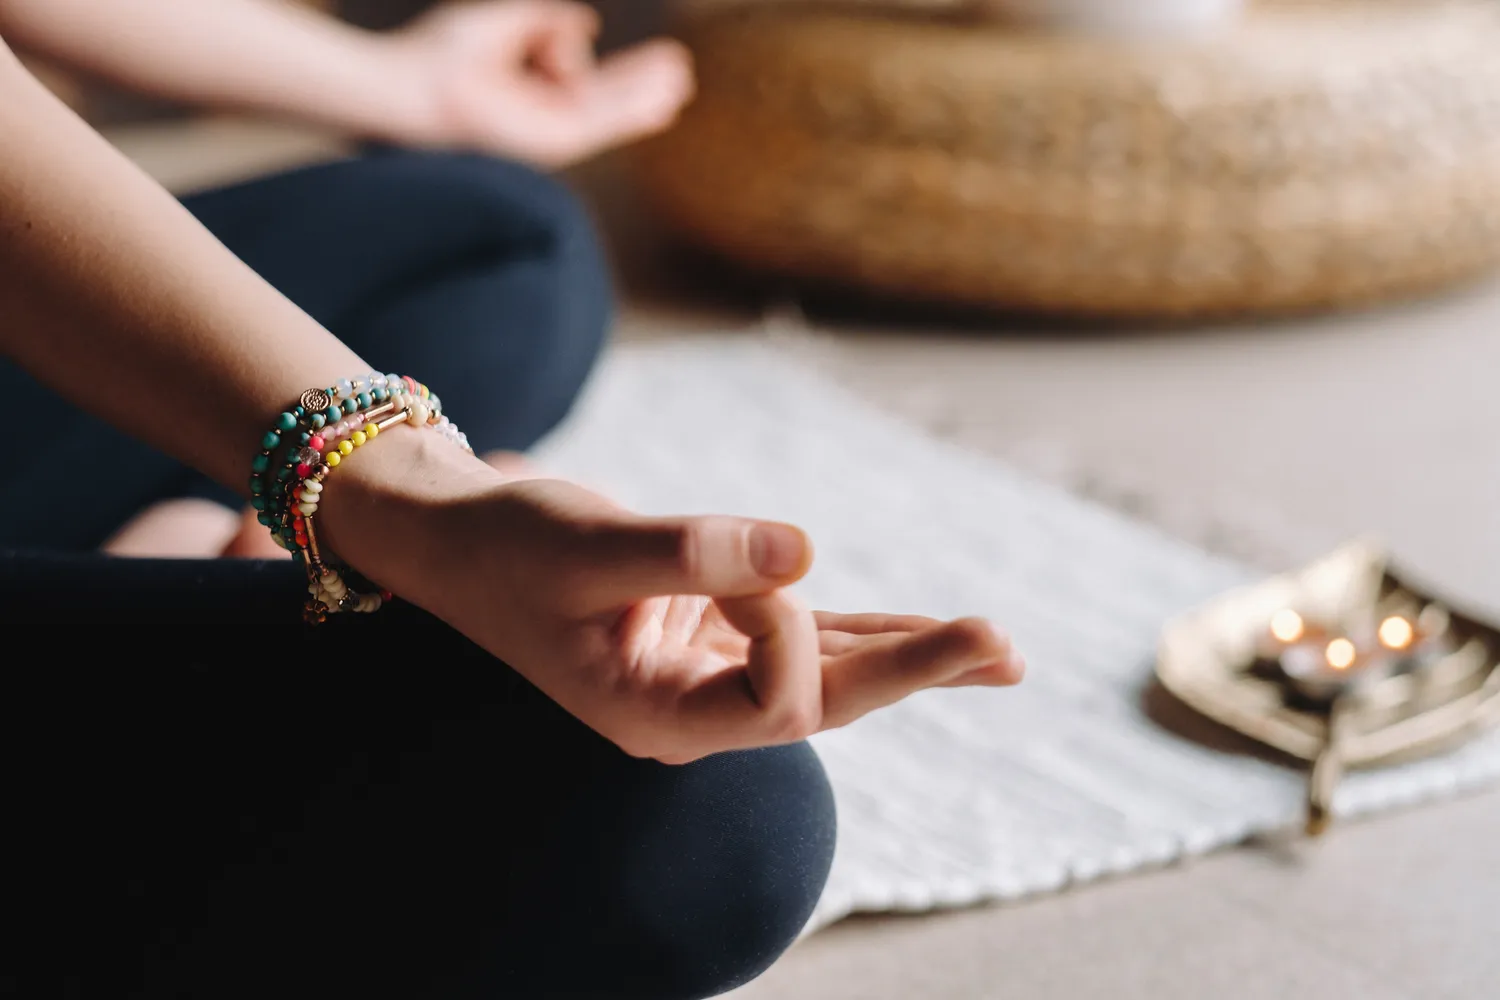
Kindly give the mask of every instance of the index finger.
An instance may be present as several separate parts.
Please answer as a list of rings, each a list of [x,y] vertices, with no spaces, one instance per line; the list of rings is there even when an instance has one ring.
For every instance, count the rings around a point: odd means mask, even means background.
[[[738,598],[718,598],[715,602],[727,621],[751,640],[745,666],[722,671],[683,694],[678,701],[679,721],[694,748],[705,753],[797,742],[821,728],[823,680],[817,626],[811,614],[786,590]]]

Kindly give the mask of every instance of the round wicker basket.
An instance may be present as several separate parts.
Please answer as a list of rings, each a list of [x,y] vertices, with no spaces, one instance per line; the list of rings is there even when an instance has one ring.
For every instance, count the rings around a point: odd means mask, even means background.
[[[1432,289],[1489,267],[1500,258],[1500,4],[1409,0],[1282,1],[1255,5],[1235,29],[1214,38],[1146,44],[1032,34],[939,12],[756,4],[700,11],[686,18],[681,35],[696,53],[700,92],[675,129],[639,148],[644,189],[666,220],[689,239],[761,270],[870,287],[883,293],[989,307],[1125,317],[1214,315],[1301,310],[1360,303]]]

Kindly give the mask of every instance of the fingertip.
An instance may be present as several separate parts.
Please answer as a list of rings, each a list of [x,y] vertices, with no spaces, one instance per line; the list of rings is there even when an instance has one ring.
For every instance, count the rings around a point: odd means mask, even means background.
[[[748,541],[748,553],[752,566],[761,577],[777,585],[793,583],[805,576],[811,567],[814,555],[811,539],[800,527],[782,522],[761,522],[752,526]]]
[[[995,687],[1010,687],[1019,684],[1024,678],[1026,671],[1026,660],[1017,653],[1003,659],[989,663],[964,673],[943,685],[949,687],[968,687],[972,686]]]
[[[975,616],[956,619],[943,626],[943,632],[954,645],[954,654],[973,665],[968,672],[960,675],[960,683],[993,686],[1009,686],[1020,683],[1026,672],[1026,659],[1013,647],[1009,635],[987,619]]]
[[[953,620],[946,627],[968,647],[977,653],[993,656],[997,654],[1008,654],[1010,647],[1009,637],[986,618],[970,616]]]

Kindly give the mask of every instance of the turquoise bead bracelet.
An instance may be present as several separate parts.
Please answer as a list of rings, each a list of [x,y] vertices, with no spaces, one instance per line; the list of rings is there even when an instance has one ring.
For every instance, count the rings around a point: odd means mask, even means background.
[[[327,476],[349,455],[388,427],[402,422],[431,428],[467,452],[472,450],[465,435],[443,414],[441,400],[425,386],[406,376],[371,374],[341,381],[326,389],[307,389],[292,408],[278,415],[273,426],[262,439],[260,452],[251,460],[250,497],[258,519],[271,533],[274,540],[305,564],[309,580],[309,597],[303,612],[309,622],[322,622],[330,612],[377,610],[390,594],[377,592],[361,593],[350,587],[342,572],[318,547],[313,522]]]

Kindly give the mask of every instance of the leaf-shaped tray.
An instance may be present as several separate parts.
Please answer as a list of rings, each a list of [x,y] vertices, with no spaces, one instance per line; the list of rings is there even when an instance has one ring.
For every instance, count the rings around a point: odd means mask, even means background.
[[[1168,623],[1162,635],[1157,665],[1158,680],[1178,699],[1206,717],[1293,758],[1310,763],[1308,830],[1317,834],[1327,826],[1333,789],[1344,769],[1377,766],[1436,752],[1469,738],[1500,719],[1500,628],[1456,612],[1403,577],[1380,544],[1359,540],[1301,569],[1232,591]],[[1442,650],[1415,665],[1366,678],[1327,697],[1311,697],[1265,653],[1272,617],[1288,608],[1330,623],[1374,618],[1382,607],[1440,608],[1444,630]]]

